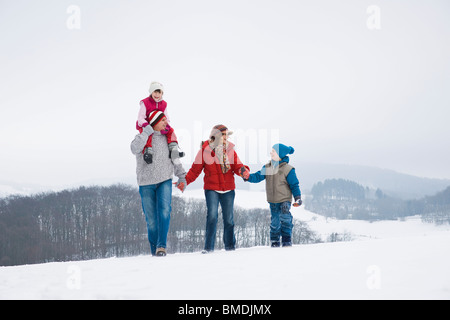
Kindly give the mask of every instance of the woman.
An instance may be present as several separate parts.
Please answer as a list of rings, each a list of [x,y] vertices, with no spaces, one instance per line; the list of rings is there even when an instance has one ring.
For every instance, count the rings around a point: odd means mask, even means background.
[[[203,142],[193,164],[186,176],[187,185],[195,181],[202,171],[204,171],[204,186],[207,209],[207,216],[205,242],[203,253],[213,252],[215,243],[219,202],[221,204],[224,226],[223,239],[226,250],[235,250],[235,242],[233,212],[235,193],[234,173],[247,179],[249,175],[249,168],[243,165],[236,153],[234,149],[234,144],[228,141],[228,136],[232,134],[225,125],[217,125],[212,128],[209,140]]]

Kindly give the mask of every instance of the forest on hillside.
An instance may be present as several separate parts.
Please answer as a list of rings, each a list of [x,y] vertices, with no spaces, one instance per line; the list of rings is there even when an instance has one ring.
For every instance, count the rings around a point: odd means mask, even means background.
[[[324,181],[316,183],[311,190],[311,198],[305,201],[305,208],[313,212],[329,217],[342,219],[383,220],[400,219],[408,216],[417,215],[421,215],[423,221],[438,224],[450,223],[450,187],[449,187],[433,196],[429,196],[414,200],[404,200],[394,197],[386,195],[381,189],[372,189],[363,186],[353,181],[342,179],[328,179]]]
[[[80,260],[150,254],[145,219],[142,212],[141,201],[137,188],[122,184],[106,187],[95,186],[26,196],[10,196],[0,200],[0,266],[40,263],[58,261]],[[167,247],[168,253],[185,252],[195,252],[203,249],[206,218],[206,206],[204,200],[185,199],[173,196],[172,210]],[[234,218],[237,247],[249,247],[269,244],[270,213],[268,209],[243,209],[235,206]],[[295,221],[292,239],[294,244],[319,242],[319,238],[303,222]],[[219,217],[217,232],[216,249],[223,248],[222,222]]]
[[[107,187],[95,186],[25,196],[15,195],[0,199],[0,266],[40,263],[58,261],[80,260],[149,254],[146,225],[141,206],[141,200],[137,188],[128,185],[118,184]],[[316,183],[305,199],[304,204],[306,209],[325,216],[341,219],[357,219],[372,220],[397,219],[413,215],[421,215],[423,221],[438,224],[450,224],[450,187],[435,195],[416,200],[403,200],[388,196],[379,189],[373,190],[348,180],[334,179]],[[172,203],[172,212],[167,247],[168,253],[185,252],[195,252],[203,249],[206,218],[206,206],[204,200],[186,199],[174,196]],[[269,209],[243,209],[235,206],[234,218],[237,247],[269,245],[270,215]],[[320,238],[303,222],[294,219],[293,240],[295,244],[320,242]],[[217,232],[216,249],[223,248],[222,222],[219,218]],[[333,234],[328,241],[342,241],[342,235]]]

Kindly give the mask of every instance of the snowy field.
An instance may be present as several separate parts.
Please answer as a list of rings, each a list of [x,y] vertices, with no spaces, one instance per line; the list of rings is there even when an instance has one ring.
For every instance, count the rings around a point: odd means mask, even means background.
[[[424,224],[416,216],[402,221],[387,221],[370,223],[362,221],[340,221],[324,218],[300,208],[292,209],[294,217],[308,222],[312,229],[324,236],[332,232],[347,232],[355,235],[356,241],[292,246],[291,248],[275,248],[261,247],[241,249],[231,252],[219,251],[206,255],[199,253],[173,254],[163,258],[144,256],[9,267],[0,267],[0,299],[250,299],[450,299],[450,227]],[[239,191],[235,202],[243,207],[268,207],[262,192]],[[202,191],[193,191],[182,195],[203,198]]]

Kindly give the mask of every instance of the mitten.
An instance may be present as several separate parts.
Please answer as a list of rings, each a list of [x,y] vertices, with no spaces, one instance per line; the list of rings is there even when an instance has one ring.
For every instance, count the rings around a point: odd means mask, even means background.
[[[185,178],[179,178],[177,184],[176,182],[176,186],[181,192],[185,192],[184,191],[186,187],[187,183]]]
[[[169,158],[173,159],[171,160],[175,160],[177,159],[185,156],[184,152],[180,152],[178,149],[178,143],[176,142],[172,142],[168,144],[169,150]]]
[[[153,161],[152,162],[153,156],[153,151],[152,147],[149,147],[145,149],[143,156],[144,160],[147,164],[151,164]]]
[[[293,203],[293,205],[294,207],[298,207],[302,205],[302,203],[301,196],[296,196],[294,200],[296,201]]]
[[[150,126],[148,125],[144,127],[143,132],[147,134],[149,136],[153,134],[154,132],[153,128]]]

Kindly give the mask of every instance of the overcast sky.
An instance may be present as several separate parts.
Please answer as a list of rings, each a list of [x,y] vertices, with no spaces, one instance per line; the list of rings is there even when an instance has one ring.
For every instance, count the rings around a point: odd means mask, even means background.
[[[273,140],[295,147],[295,159],[306,162],[354,164],[381,167],[423,177],[450,178],[450,3],[446,1],[355,0],[291,1],[172,1],[128,1],[0,0],[0,180],[47,185],[66,185],[134,176],[136,162],[128,147],[136,134],[135,123],[140,101],[147,96],[150,82],[156,80],[165,84],[165,96],[172,125],[180,138],[180,145],[187,154],[185,161],[187,170],[201,142],[214,124],[223,123],[236,132],[233,138],[243,161],[253,165],[266,163]]]

